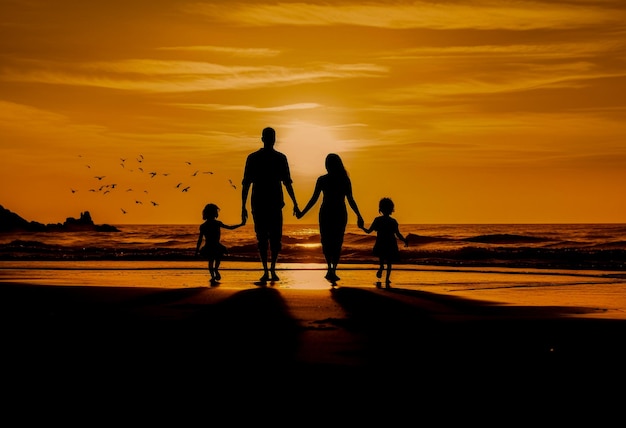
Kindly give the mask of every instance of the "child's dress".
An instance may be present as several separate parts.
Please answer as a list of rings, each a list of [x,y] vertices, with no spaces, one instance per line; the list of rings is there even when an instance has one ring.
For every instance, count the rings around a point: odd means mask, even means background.
[[[200,253],[202,257],[214,259],[219,259],[228,254],[228,249],[220,242],[221,236],[221,222],[217,220],[211,220],[204,223],[200,226],[200,233],[202,233],[205,238],[205,245],[201,248]]]
[[[377,232],[376,240],[373,249],[373,254],[382,260],[393,261],[398,261],[400,253],[397,241],[396,232],[399,227],[397,220],[388,216],[380,216],[375,218],[370,229]]]

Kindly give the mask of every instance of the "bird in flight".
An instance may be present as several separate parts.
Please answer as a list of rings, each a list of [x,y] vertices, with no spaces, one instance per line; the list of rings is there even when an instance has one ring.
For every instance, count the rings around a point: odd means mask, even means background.
[[[183,187],[182,192],[188,192],[188,191],[190,188],[190,186],[188,186],[184,188]]]
[[[154,201],[150,201],[153,206],[158,206],[159,204],[158,203]]]
[[[122,208],[121,209],[122,213],[125,214],[128,212]]]
[[[237,188],[235,184],[233,183],[231,179],[229,179],[229,182],[231,186],[235,189]]]
[[[99,179],[97,180],[101,180],[106,177],[104,176],[96,176],[93,178]]]

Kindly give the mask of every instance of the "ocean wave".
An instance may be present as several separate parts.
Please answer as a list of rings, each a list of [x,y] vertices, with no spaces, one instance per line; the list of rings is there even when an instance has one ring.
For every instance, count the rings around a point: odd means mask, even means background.
[[[463,246],[444,249],[426,249],[422,247],[401,248],[401,257],[397,264],[456,266],[487,266],[578,269],[626,270],[626,249],[604,248],[560,248],[499,246],[493,247]],[[195,253],[195,245],[184,248],[175,248],[164,246],[153,246],[145,248],[116,246],[112,247],[87,246],[83,247],[52,245],[37,241],[20,241],[0,245],[0,260],[151,260],[178,261],[197,260]],[[324,259],[320,247],[303,245],[301,240],[288,240],[283,246],[280,256],[280,262],[323,263]],[[373,255],[371,245],[352,245],[344,245],[341,259],[341,263],[376,263],[377,259]],[[229,253],[223,260],[259,261],[258,248],[255,242],[227,246]]]
[[[485,235],[480,235],[468,238],[463,239],[464,241],[486,243],[495,244],[514,244],[531,243],[544,242],[551,241],[551,239],[539,237],[531,236],[527,236],[511,234],[489,234]]]

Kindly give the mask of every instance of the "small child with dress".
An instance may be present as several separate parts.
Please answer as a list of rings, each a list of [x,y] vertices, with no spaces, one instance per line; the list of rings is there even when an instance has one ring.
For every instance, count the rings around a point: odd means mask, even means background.
[[[376,231],[377,235],[373,250],[374,255],[379,258],[379,268],[376,274],[377,278],[381,278],[386,266],[386,275],[385,284],[388,289],[391,283],[390,278],[393,263],[399,260],[399,248],[397,242],[397,238],[404,242],[404,247],[408,247],[408,240],[399,232],[399,225],[396,219],[390,216],[395,210],[394,202],[389,197],[384,197],[379,202],[379,212],[381,215],[375,218],[369,228],[361,227],[364,232],[369,233]]]
[[[200,225],[198,238],[195,253],[196,256],[200,255],[208,259],[208,267],[211,277],[210,281],[212,285],[217,284],[221,278],[219,271],[221,261],[224,255],[228,254],[228,250],[220,241],[222,228],[232,230],[245,225],[245,218],[240,224],[232,225],[227,225],[217,219],[220,209],[216,204],[210,203],[203,208],[202,215],[204,222]],[[201,247],[204,238],[205,246]]]

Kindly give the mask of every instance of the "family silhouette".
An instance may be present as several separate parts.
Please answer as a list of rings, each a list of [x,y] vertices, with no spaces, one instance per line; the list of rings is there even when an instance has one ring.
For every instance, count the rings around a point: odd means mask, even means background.
[[[257,284],[261,285],[281,280],[276,272],[276,265],[282,248],[284,195],[283,187],[293,203],[293,215],[300,220],[313,208],[322,196],[318,217],[321,246],[327,266],[325,277],[334,287],[340,279],[337,274],[348,218],[347,204],[357,216],[357,226],[367,233],[378,232],[373,252],[379,259],[380,267],[376,274],[380,279],[386,263],[386,283],[389,287],[392,265],[398,258],[399,253],[396,237],[408,246],[408,242],[399,231],[398,223],[391,215],[395,208],[390,198],[381,199],[379,207],[380,217],[376,217],[369,228],[365,228],[363,218],[353,195],[352,182],[340,156],[335,153],[328,154],[325,159],[326,173],[318,177],[311,197],[303,210],[299,209],[294,190],[287,156],[275,149],[276,133],[272,127],[262,129],[261,139],[263,147],[249,154],[246,159],[242,182],[241,201],[241,223],[236,225],[226,225],[217,219],[219,208],[213,204],[208,204],[203,212],[203,217],[206,221],[201,226],[196,250],[199,254],[203,236],[207,243],[205,256],[209,258],[209,269],[212,284],[220,280],[219,267],[221,259],[228,249],[220,243],[220,228],[235,229],[244,225],[248,218],[247,201],[250,194],[250,206],[263,274]]]

